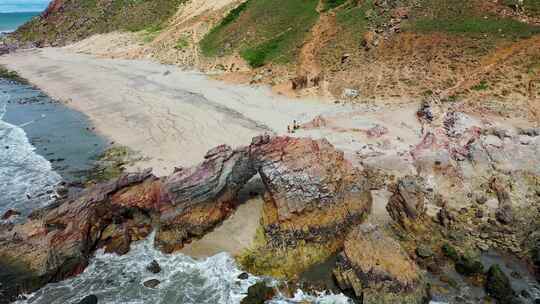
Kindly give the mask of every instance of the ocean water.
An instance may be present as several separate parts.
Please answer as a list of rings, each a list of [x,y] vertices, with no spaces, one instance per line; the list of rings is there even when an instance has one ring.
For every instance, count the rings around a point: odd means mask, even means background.
[[[97,296],[100,304],[238,304],[245,295],[249,286],[264,279],[252,275],[246,280],[237,279],[242,272],[235,263],[234,259],[224,252],[203,260],[196,260],[182,254],[166,255],[153,248],[151,235],[148,240],[142,241],[135,244],[127,255],[121,256],[110,254],[98,253],[89,266],[82,274],[76,277],[59,283],[51,284],[17,302],[19,304],[75,304],[90,293]],[[321,304],[348,304],[353,302],[343,295],[328,294],[308,295],[299,290],[293,298],[287,298],[281,295],[276,296],[270,303],[275,304],[287,304],[308,302]],[[158,261],[162,269],[159,274],[152,274],[145,269],[148,264],[154,260]],[[144,287],[143,283],[151,279],[157,279],[161,282],[156,289]]]
[[[3,120],[8,110],[8,106],[14,97],[13,90],[17,85],[11,85],[8,81],[0,79],[0,194],[0,215],[9,209],[15,209],[20,211],[26,213],[35,208],[44,206],[53,201],[54,188],[62,179],[60,175],[53,170],[50,162],[42,156],[35,152],[35,148],[30,142],[24,130],[20,127],[9,123]]]
[[[55,199],[55,187],[64,180],[71,181],[77,181],[83,177],[85,171],[90,169],[94,166],[97,155],[101,154],[107,146],[107,141],[90,131],[90,124],[83,114],[73,111],[53,100],[33,87],[0,78],[0,194],[0,216],[9,209],[15,209],[26,215],[32,210],[47,205]]]
[[[39,12],[7,12],[9,13],[0,12],[0,33],[11,32],[15,30],[20,26],[39,14]]]

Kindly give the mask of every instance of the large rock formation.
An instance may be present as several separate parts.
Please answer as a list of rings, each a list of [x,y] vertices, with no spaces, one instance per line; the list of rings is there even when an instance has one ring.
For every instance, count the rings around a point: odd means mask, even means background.
[[[363,224],[351,232],[347,237],[343,251],[340,255],[334,274],[339,287],[343,290],[350,290],[357,298],[362,299],[362,303],[423,303],[426,296],[426,289],[424,285],[421,271],[396,241],[386,234],[382,229],[370,224]]]
[[[180,169],[164,180],[161,199],[163,207],[161,211],[160,224],[155,242],[157,247],[166,252],[170,252],[182,248],[185,242],[194,237],[201,237],[210,229],[225,219],[236,207],[235,200],[239,190],[256,174],[249,157],[249,147],[233,150],[227,146],[220,146],[211,150],[206,154],[205,159],[200,165],[187,169]]]
[[[0,280],[4,283],[14,276],[19,279],[1,287],[11,295],[31,290],[51,281],[56,281],[81,272],[96,249],[104,247],[106,251],[121,254],[128,252],[131,242],[146,237],[154,226],[157,230],[155,245],[163,251],[170,252],[177,250],[192,239],[201,237],[231,214],[237,206],[236,198],[239,191],[255,174],[259,173],[267,190],[263,227],[272,246],[293,245],[299,242],[323,242],[343,239],[350,225],[359,223],[371,206],[371,199],[364,177],[345,160],[342,153],[324,140],[298,139],[279,137],[260,136],[253,139],[252,145],[234,150],[227,146],[219,146],[209,151],[201,164],[191,168],[181,168],[168,177],[159,180],[148,171],[137,174],[128,174],[117,180],[88,189],[77,198],[67,200],[34,213],[26,223],[0,228],[0,268],[4,270]]]
[[[367,178],[344,159],[344,155],[325,140],[313,141],[308,142],[284,137],[270,141],[266,138],[251,147],[251,155],[253,163],[260,175],[267,190],[265,197],[265,209],[263,223],[269,242],[276,247],[291,245],[300,240],[322,243],[343,239],[350,227],[360,223],[365,215],[370,211],[372,201],[367,182]]]
[[[116,193],[142,185],[151,189],[160,189],[149,186],[160,183],[149,171],[138,174],[128,174],[117,180],[86,190],[79,198],[66,201],[31,214],[27,222],[19,225],[5,227],[0,230],[0,267],[2,271],[0,277],[2,292],[7,295],[0,299],[9,301],[20,292],[33,290],[50,281],[56,281],[82,272],[87,265],[89,259],[97,247],[104,246],[110,251],[125,253],[129,248],[129,242],[147,237],[151,230],[149,216],[140,210],[114,203],[111,197]]]

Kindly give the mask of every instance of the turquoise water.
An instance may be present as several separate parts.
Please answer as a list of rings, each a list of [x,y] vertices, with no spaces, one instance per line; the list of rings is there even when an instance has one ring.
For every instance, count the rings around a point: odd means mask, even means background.
[[[40,12],[16,12],[12,13],[0,13],[0,32],[9,32],[13,31],[23,24],[31,19],[36,16],[40,14]]]

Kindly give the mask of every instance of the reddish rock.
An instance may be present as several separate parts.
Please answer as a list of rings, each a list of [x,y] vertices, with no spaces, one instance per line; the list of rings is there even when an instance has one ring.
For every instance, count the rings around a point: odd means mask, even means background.
[[[28,274],[11,285],[11,295],[32,290],[48,282],[60,280],[83,271],[96,248],[104,247],[106,251],[121,254],[128,252],[131,242],[145,238],[153,227],[158,227],[154,245],[166,253],[180,249],[193,238],[200,238],[229,216],[237,206],[236,198],[241,188],[256,174],[260,175],[266,188],[263,225],[270,244],[274,246],[293,246],[298,242],[342,242],[351,227],[361,222],[371,207],[371,198],[366,176],[344,159],[344,155],[325,140],[300,139],[296,138],[260,136],[253,139],[251,145],[234,150],[227,146],[218,146],[207,153],[202,164],[176,171],[169,177],[158,179],[149,171],[125,175],[117,180],[87,189],[77,198],[67,200],[32,214],[26,223],[0,228],[0,268]]]

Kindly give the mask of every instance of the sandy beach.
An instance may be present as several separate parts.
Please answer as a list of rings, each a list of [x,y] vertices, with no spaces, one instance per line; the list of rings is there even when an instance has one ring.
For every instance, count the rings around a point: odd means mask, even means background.
[[[144,160],[138,162],[129,170],[138,170],[151,167],[157,175],[163,176],[171,173],[174,167],[195,165],[201,161],[207,150],[221,144],[227,144],[235,147],[249,144],[253,136],[261,134],[286,134],[288,125],[297,120],[303,127],[293,135],[317,138],[325,138],[344,152],[346,157],[359,166],[365,163],[407,172],[414,172],[409,160],[400,153],[409,149],[410,144],[418,141],[420,127],[415,117],[416,103],[395,106],[353,105],[336,104],[327,100],[293,99],[273,94],[268,88],[225,83],[210,79],[203,74],[149,61],[99,58],[58,48],[47,48],[17,52],[0,58],[0,63],[15,71],[52,97],[87,115],[97,131],[116,144],[128,147],[141,154]],[[194,256],[208,256],[223,251],[236,254],[250,245],[257,229],[261,210],[260,198],[254,198],[249,201],[212,233],[186,247],[183,251]],[[384,221],[385,195],[381,194],[375,201]],[[382,129],[384,134],[372,136]]]
[[[294,120],[306,121],[318,114],[331,109],[330,105],[315,101],[298,102],[271,95],[268,89],[243,86],[234,86],[211,80],[197,72],[183,71],[176,67],[145,61],[134,61],[114,59],[97,59],[87,55],[69,53],[65,50],[49,48],[22,52],[0,58],[0,63],[16,71],[54,98],[63,101],[69,106],[86,114],[94,124],[97,131],[117,144],[129,147],[141,153],[147,160],[137,164],[141,167],[152,167],[157,175],[169,174],[175,166],[188,166],[199,163],[207,150],[221,144],[229,144],[233,147],[248,144],[253,136],[264,133],[285,133],[287,125]]]

